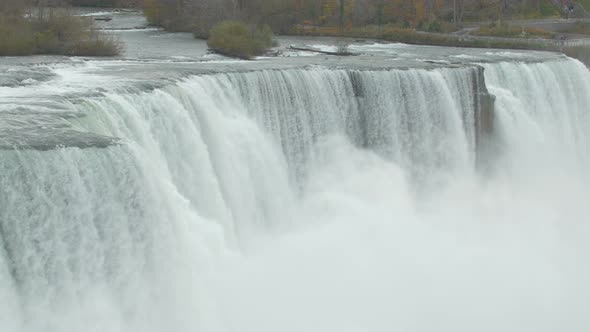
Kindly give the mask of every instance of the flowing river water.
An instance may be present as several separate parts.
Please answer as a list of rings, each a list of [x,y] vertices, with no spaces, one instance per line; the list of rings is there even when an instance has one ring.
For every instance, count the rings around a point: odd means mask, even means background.
[[[553,53],[423,47],[350,40],[349,49],[361,55],[343,58],[287,50],[289,43],[331,50],[342,41],[316,38],[280,38],[279,56],[241,62],[206,53],[206,45],[187,36],[137,27],[138,17],[128,13],[111,13],[121,25],[109,27],[127,46],[126,55],[111,59],[47,57],[0,58],[0,331],[23,332],[117,331],[298,332],[444,332],[491,331],[536,332],[581,332],[590,330],[590,244],[590,71],[578,61]]]

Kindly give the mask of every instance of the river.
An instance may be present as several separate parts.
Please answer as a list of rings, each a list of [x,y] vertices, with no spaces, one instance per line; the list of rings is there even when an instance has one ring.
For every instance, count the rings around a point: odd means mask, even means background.
[[[582,332],[590,329],[590,256],[588,240],[590,233],[590,72],[581,62],[553,53],[409,46],[365,40],[281,37],[275,55],[244,62],[208,53],[205,42],[147,27],[138,13],[106,11],[115,19],[102,25],[126,44],[125,54],[115,58],[92,58],[41,56],[0,59],[0,331],[21,332],[118,331],[123,332],[203,331],[218,332],[392,332],[498,332]],[[331,50],[344,43],[359,56],[337,57],[288,50],[289,44]]]

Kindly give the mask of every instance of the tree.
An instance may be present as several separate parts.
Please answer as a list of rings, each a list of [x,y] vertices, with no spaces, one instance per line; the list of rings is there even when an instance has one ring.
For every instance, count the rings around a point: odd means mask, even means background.
[[[339,0],[340,4],[339,11],[339,26],[341,33],[344,29],[344,23],[345,5],[345,0]]]

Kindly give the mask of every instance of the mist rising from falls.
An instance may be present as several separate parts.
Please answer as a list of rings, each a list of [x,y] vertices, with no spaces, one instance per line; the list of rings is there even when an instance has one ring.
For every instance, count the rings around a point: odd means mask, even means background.
[[[0,299],[0,330],[14,331],[380,331],[584,331],[590,326],[585,301],[590,296],[588,256],[588,217],[590,138],[590,74],[573,59],[535,64],[488,64],[484,73],[476,67],[423,70],[361,71],[312,68],[196,76],[158,90],[90,98],[75,106],[88,117],[70,120],[75,127],[120,139],[123,144],[105,149],[62,149],[51,151],[1,151],[0,157]],[[497,97],[493,149],[497,154],[483,175],[477,171],[477,128],[478,100],[488,91]]]

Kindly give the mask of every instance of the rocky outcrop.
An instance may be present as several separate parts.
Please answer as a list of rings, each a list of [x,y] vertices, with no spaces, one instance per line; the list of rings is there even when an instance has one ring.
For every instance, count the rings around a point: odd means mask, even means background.
[[[495,114],[495,96],[489,93],[485,83],[484,72],[484,68],[480,67],[473,81],[474,95],[476,108],[474,112],[476,157],[476,164],[479,169],[487,165],[490,157],[493,143]]]

